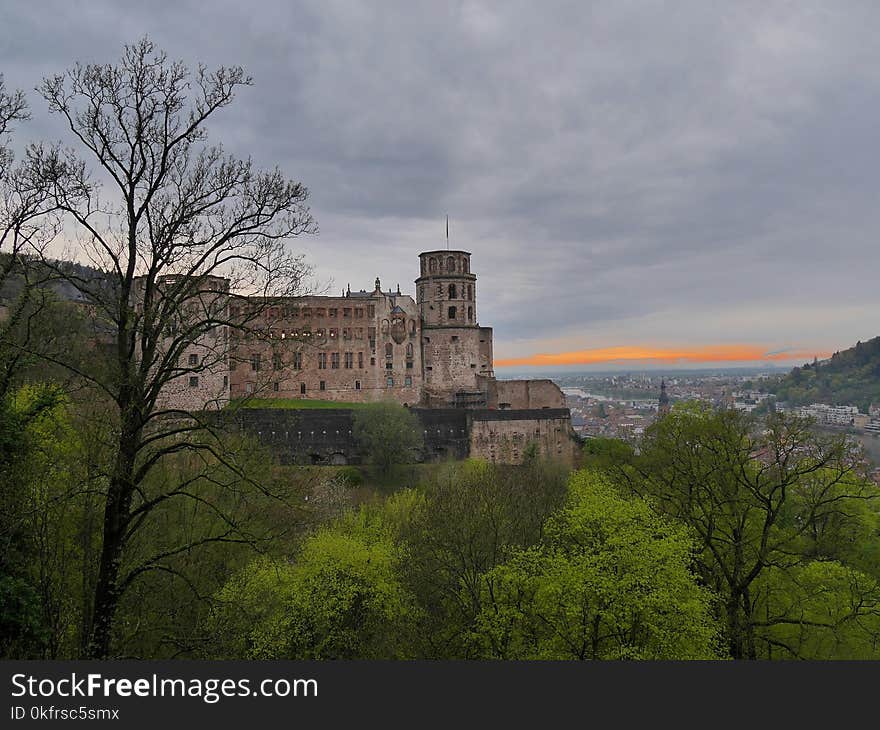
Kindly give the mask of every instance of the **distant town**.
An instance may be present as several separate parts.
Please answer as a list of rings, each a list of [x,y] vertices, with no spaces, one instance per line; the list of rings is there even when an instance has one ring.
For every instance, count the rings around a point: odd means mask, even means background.
[[[777,372],[696,372],[679,371],[670,373],[578,373],[558,375],[553,377],[564,393],[572,415],[572,425],[578,434],[586,438],[607,437],[636,443],[657,417],[662,386],[671,404],[682,401],[699,401],[743,411],[761,413],[773,410],[813,418],[818,428],[849,433],[862,444],[873,463],[880,466],[880,403],[871,404],[866,412],[861,412],[858,406],[818,403],[796,406],[777,400],[774,392],[767,392],[766,383],[778,376]]]

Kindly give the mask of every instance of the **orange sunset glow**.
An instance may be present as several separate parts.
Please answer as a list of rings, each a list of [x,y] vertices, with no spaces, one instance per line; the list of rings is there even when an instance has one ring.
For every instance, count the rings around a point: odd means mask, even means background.
[[[824,358],[829,356],[831,352],[799,350],[787,350],[768,352],[766,347],[746,344],[731,344],[729,345],[709,345],[700,347],[656,348],[640,346],[621,346],[557,353],[542,353],[520,358],[499,359],[494,362],[497,367],[521,366],[585,365],[624,361],[651,361],[662,363],[744,362],[749,361],[811,360],[815,357]]]

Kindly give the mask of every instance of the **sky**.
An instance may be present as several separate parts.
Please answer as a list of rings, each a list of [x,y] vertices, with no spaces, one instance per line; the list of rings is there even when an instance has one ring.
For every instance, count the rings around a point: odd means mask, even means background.
[[[16,129],[18,141],[68,138],[33,90],[43,77],[80,63],[116,62],[124,45],[147,35],[171,57],[195,65],[242,65],[255,81],[208,126],[211,140],[306,184],[320,233],[290,243],[313,264],[318,281],[332,290],[371,288],[374,280],[414,295],[419,251],[446,247],[446,215],[451,248],[471,251],[480,324],[494,328],[497,367],[699,367],[706,364],[789,365],[824,356],[880,334],[880,144],[880,4],[873,2],[651,2],[311,2],[98,2],[6,0],[0,12],[0,70],[8,86],[28,91],[34,119]]]

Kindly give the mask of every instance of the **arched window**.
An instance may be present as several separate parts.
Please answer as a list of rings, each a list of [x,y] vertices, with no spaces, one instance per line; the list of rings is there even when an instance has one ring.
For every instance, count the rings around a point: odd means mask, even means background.
[[[455,271],[455,258],[451,256],[447,258],[447,272],[452,273]]]
[[[408,343],[406,347],[406,358],[409,359],[413,358],[414,354],[414,349],[412,343]]]
[[[449,285],[448,290],[448,299],[457,299],[457,288],[454,283]]]
[[[473,301],[473,292],[472,285],[469,284],[467,287],[467,298],[469,301]]]
[[[468,260],[469,259],[465,258],[462,261],[462,273],[469,273],[469,265]]]
[[[448,309],[448,318],[452,320],[456,319],[457,313],[457,308],[454,306],[450,306]]]
[[[436,273],[437,269],[437,260],[433,257],[432,256],[429,260],[429,272],[432,274]]]
[[[473,321],[473,307],[469,306],[468,309],[468,321],[469,323]]]
[[[416,320],[414,319],[412,320],[411,321],[411,335],[415,336],[417,332],[417,327]]]

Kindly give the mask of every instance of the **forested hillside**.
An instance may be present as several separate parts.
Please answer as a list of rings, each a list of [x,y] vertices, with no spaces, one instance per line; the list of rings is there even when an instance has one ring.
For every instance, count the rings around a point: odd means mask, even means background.
[[[811,363],[796,368],[778,381],[769,381],[762,386],[764,390],[776,393],[778,400],[800,405],[817,402],[858,405],[861,411],[866,412],[870,403],[880,403],[880,336],[864,342],[858,342],[854,347],[836,353],[828,360]]]

